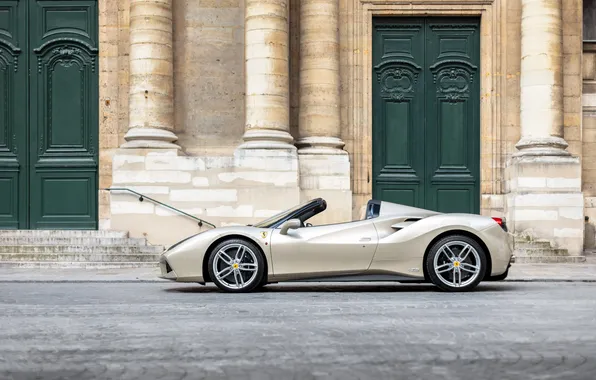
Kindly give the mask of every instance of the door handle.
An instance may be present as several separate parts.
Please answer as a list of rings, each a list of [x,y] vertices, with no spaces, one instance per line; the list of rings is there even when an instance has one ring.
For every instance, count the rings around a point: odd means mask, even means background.
[[[360,239],[361,242],[370,241],[371,241],[371,238],[369,237],[364,237]]]

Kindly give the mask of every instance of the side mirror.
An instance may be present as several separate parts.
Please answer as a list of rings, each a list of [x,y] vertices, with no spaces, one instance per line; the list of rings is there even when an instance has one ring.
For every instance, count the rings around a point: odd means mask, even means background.
[[[291,229],[296,229],[300,228],[302,224],[300,220],[298,219],[290,219],[282,224],[280,228],[280,234],[283,235],[287,235],[288,230]]]

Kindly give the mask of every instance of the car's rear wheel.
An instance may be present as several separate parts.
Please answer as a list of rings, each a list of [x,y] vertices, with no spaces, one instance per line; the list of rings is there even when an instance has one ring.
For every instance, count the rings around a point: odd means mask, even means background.
[[[425,265],[431,281],[442,290],[456,292],[467,291],[476,287],[483,279],[486,271],[487,263],[487,256],[485,252],[482,248],[475,240],[463,235],[450,235],[439,240],[432,246],[427,257]]]
[[[262,283],[265,271],[265,260],[261,252],[255,244],[241,239],[229,239],[220,243],[211,251],[208,264],[208,268],[211,279],[220,289],[229,292],[248,292],[254,290]]]

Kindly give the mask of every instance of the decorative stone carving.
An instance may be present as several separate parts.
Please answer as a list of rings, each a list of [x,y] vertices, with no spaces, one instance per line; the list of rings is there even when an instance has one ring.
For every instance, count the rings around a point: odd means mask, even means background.
[[[376,66],[375,70],[377,74],[377,79],[381,86],[381,97],[399,102],[407,101],[414,96],[415,88],[418,82],[419,72],[421,71],[421,67],[414,63],[402,60],[388,60]]]
[[[470,97],[470,85],[474,82],[474,77],[477,67],[463,60],[445,60],[437,63],[430,68],[433,75],[433,83],[437,84],[437,95],[451,103],[464,101]]]

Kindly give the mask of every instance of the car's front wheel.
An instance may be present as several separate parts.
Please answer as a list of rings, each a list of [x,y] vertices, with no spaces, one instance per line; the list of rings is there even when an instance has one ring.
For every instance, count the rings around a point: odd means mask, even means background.
[[[265,271],[265,260],[260,250],[253,243],[240,239],[228,239],[217,245],[210,253],[208,268],[211,280],[222,290],[229,292],[248,292],[254,290],[262,283]]]
[[[431,247],[425,263],[428,275],[433,284],[445,291],[466,291],[475,288],[481,281],[484,277],[487,265],[487,256],[483,249],[475,240],[463,235],[451,235],[443,238],[438,241]]]

